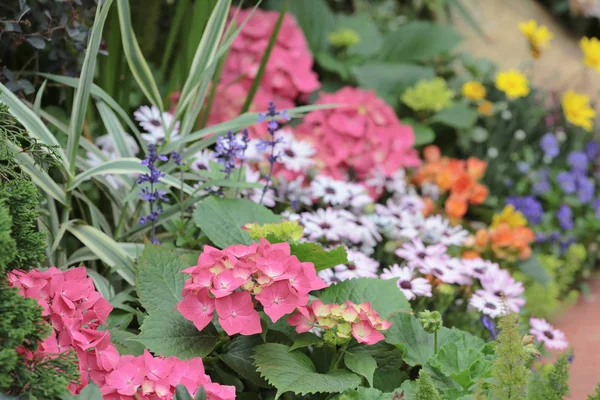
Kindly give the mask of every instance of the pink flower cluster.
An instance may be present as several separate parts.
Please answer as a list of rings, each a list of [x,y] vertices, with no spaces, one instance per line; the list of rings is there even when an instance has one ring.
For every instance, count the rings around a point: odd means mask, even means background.
[[[110,336],[108,331],[96,330],[106,319],[112,310],[112,306],[99,292],[95,291],[92,279],[87,277],[86,269],[82,267],[62,271],[54,267],[44,271],[33,270],[29,272],[17,270],[11,272],[8,276],[11,285],[20,289],[19,293],[25,297],[36,299],[43,310],[42,314],[52,325],[54,334],[45,339],[36,351],[38,356],[75,351],[79,361],[80,382],[76,385],[71,383],[70,388],[75,394],[88,384],[89,361],[93,358],[100,364],[107,362],[107,358],[113,357],[112,353],[105,354],[101,351],[110,347]]]
[[[195,358],[188,360],[181,360],[175,357],[164,358],[160,357],[153,357],[146,349],[143,355],[137,357],[129,355],[119,357],[112,345],[110,350],[114,356],[102,367],[110,369],[96,375],[92,374],[92,379],[100,386],[104,400],[153,400],[172,399],[175,395],[176,385],[183,384],[193,397],[199,388],[203,386],[209,400],[235,400],[235,387],[212,383],[210,377],[205,374],[202,358]]]
[[[381,169],[389,176],[400,168],[420,165],[420,161],[417,152],[413,149],[414,135],[412,127],[400,123],[393,109],[371,91],[350,87],[345,87],[334,93],[322,93],[315,104],[339,104],[337,108],[311,111],[297,128],[297,134],[313,142],[318,151],[317,158],[322,164],[323,172],[337,179],[344,179],[351,172],[360,180],[366,180],[373,170]]]
[[[383,335],[380,331],[388,329],[392,324],[388,321],[382,319],[377,311],[373,309],[370,303],[366,302],[358,305],[350,301],[343,304],[325,304],[320,300],[316,300],[306,307],[299,307],[298,312],[288,318],[288,323],[296,328],[297,333],[307,332],[315,328],[324,329],[335,329],[336,336],[343,339],[348,339],[351,335],[360,343],[364,343],[370,345],[374,344],[384,339]]]
[[[177,306],[178,310],[201,331],[212,321],[215,310],[217,312],[219,323],[228,335],[238,334],[247,335],[257,334],[262,331],[259,314],[255,309],[252,294],[263,307],[264,311],[274,322],[308,303],[308,292],[328,286],[317,275],[313,264],[300,261],[290,253],[290,247],[288,243],[271,244],[262,238],[259,244],[245,245],[234,245],[221,250],[206,245],[197,265],[182,271],[192,276],[186,280],[183,292],[184,299]]]
[[[270,100],[274,101],[281,109],[294,107],[297,98],[302,101],[311,93],[320,87],[317,74],[312,70],[313,60],[302,30],[297,24],[293,16],[288,13],[285,17],[268,62],[260,85],[253,102],[253,110],[266,110]],[[261,61],[280,13],[273,11],[265,11],[257,9],[233,42],[222,73],[221,79],[209,119],[209,125],[225,121],[238,115],[260,66]],[[232,8],[232,21],[239,27],[248,17],[251,11]]]
[[[81,267],[63,271],[52,267],[45,271],[34,270],[27,272],[16,270],[7,275],[11,285],[20,289],[19,293],[25,297],[36,299],[43,310],[43,315],[53,328],[53,334],[46,338],[34,353],[25,355],[33,359],[37,359],[71,351],[76,353],[79,365],[80,378],[78,384],[71,384],[69,388],[73,393],[77,393],[88,384],[90,379],[100,386],[104,399],[113,400],[147,400],[172,399],[177,385],[182,383],[191,392],[195,392],[200,386],[204,386],[209,400],[230,400],[235,398],[235,388],[231,386],[222,386],[211,382],[210,377],[204,374],[202,360],[198,358],[182,361],[174,357],[165,358],[154,357],[146,351],[143,356],[136,357],[128,355],[120,356],[115,346],[110,344],[110,332],[97,329],[105,322],[113,307],[95,290],[92,279],[87,277],[86,269]]]

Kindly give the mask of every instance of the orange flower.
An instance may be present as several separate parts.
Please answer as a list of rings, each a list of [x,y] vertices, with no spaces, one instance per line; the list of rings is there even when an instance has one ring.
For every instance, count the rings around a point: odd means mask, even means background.
[[[527,247],[530,243],[534,241],[535,237],[534,233],[530,228],[522,226],[518,226],[513,229],[513,234],[514,246],[520,249]]]
[[[436,185],[444,192],[448,191],[452,186],[455,178],[451,170],[447,168],[440,171],[436,178]]]
[[[479,248],[485,248],[487,245],[489,241],[490,237],[489,232],[485,229],[478,229],[475,235],[475,246]]]
[[[425,147],[423,152],[425,161],[430,162],[438,161],[441,157],[441,153],[440,148],[434,145],[430,145]]]
[[[462,253],[462,258],[465,259],[476,259],[481,257],[481,255],[477,252],[473,250],[467,250]]]
[[[465,200],[469,198],[474,187],[476,182],[467,174],[463,174],[453,183],[451,190],[453,196],[457,196]]]
[[[453,194],[445,201],[445,208],[446,212],[451,219],[459,219],[463,217],[466,213],[468,208],[467,202],[462,198]]]
[[[467,161],[467,170],[468,174],[476,180],[481,179],[483,176],[487,167],[487,163],[480,159],[474,157],[470,157]]]
[[[488,189],[485,185],[477,183],[475,183],[474,187],[468,200],[470,203],[475,205],[482,204],[486,199],[488,195]]]
[[[430,198],[428,197],[423,199],[424,201],[424,206],[422,210],[422,213],[424,217],[431,215],[435,209],[435,205],[434,201]]]
[[[491,234],[491,240],[494,246],[503,247],[507,247],[513,244],[514,237],[513,232],[509,224],[505,223],[500,223],[494,230],[490,232]]]

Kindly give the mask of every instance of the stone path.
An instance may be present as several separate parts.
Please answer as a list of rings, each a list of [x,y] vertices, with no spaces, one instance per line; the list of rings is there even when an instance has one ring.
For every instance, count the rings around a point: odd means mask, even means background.
[[[492,59],[503,68],[518,68],[531,61],[527,42],[518,30],[518,22],[533,18],[540,24],[546,25],[554,35],[550,49],[544,50],[542,57],[534,63],[533,83],[546,89],[563,91],[569,89],[586,93],[595,99],[600,91],[600,74],[584,66],[582,53],[578,45],[578,38],[572,35],[566,30],[538,3],[532,0],[462,0],[481,24],[485,34],[484,38],[462,22],[456,17],[458,30],[464,35],[463,49],[476,56]]]
[[[555,34],[550,49],[545,50],[541,59],[535,62],[532,79],[534,84],[550,90],[564,91],[570,89],[585,93],[596,99],[600,91],[600,74],[584,66],[582,61],[583,57],[578,45],[578,39],[565,30],[541,5],[532,0],[463,0],[483,27],[485,38],[480,35],[458,20],[457,27],[465,38],[461,48],[477,57],[486,57],[496,62],[502,68],[521,68],[531,61],[527,44],[518,29],[518,23],[532,18],[549,28]],[[570,400],[586,400],[588,395],[592,393],[600,377],[600,276],[590,281],[591,295],[587,298],[582,298],[577,305],[554,321],[555,326],[565,332],[574,350],[574,361],[571,368],[571,393]],[[596,107],[600,110],[600,101]]]
[[[571,377],[570,381],[571,393],[569,400],[586,400],[588,395],[593,393],[595,387],[600,378],[600,275],[589,281],[591,294],[584,299],[583,295],[578,304],[553,321],[555,327],[563,331],[567,337],[574,351],[574,358],[571,368]]]

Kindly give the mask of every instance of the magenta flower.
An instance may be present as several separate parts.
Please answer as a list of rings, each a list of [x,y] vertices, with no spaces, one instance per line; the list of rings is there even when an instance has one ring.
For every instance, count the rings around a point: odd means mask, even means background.
[[[352,334],[358,343],[364,343],[368,345],[372,345],[384,339],[383,334],[376,329],[367,321],[362,320],[357,323],[353,324],[352,329]]]
[[[545,319],[530,318],[530,333],[549,350],[563,350],[567,349],[569,345],[564,333],[550,325]]]
[[[143,383],[145,374],[144,369],[133,363],[129,363],[121,366],[109,373],[106,377],[106,385],[114,389],[118,394],[126,396],[132,396],[136,393],[138,389]]]
[[[214,314],[215,304],[215,299],[209,296],[207,289],[197,291],[197,293],[189,293],[181,302],[177,304],[177,308],[182,315],[187,319],[193,322],[197,329],[200,331],[206,327],[212,320]]]
[[[291,290],[289,283],[284,281],[279,281],[261,290],[261,291],[256,297],[264,307],[264,312],[275,322],[286,314],[290,314],[297,308],[298,302],[298,297],[295,291]]]

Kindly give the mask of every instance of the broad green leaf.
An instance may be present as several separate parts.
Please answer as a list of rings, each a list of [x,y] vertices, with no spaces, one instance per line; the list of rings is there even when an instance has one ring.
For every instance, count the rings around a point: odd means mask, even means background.
[[[268,384],[259,374],[256,367],[253,363],[252,356],[255,346],[263,344],[263,340],[257,335],[251,336],[239,336],[226,346],[225,350],[220,358],[225,364],[243,378],[262,388],[269,388]]]
[[[73,234],[78,239],[102,261],[111,267],[129,283],[133,285],[133,260],[121,248],[117,242],[107,235],[99,230],[88,225],[77,223],[68,224],[67,230]]]
[[[368,382],[370,387],[373,387],[373,378],[377,365],[376,361],[372,356],[365,352],[353,352],[351,348],[344,353],[344,362],[347,368],[356,373],[366,378]]]
[[[39,187],[43,191],[62,204],[66,204],[66,197],[64,189],[60,186],[49,176],[47,172],[36,166],[34,161],[27,153],[21,152],[16,155],[16,159],[18,160],[20,168],[30,176],[34,184]]]
[[[346,250],[342,245],[328,251],[323,249],[323,247],[317,244],[306,242],[307,243],[290,244],[291,254],[296,256],[301,262],[312,262],[314,265],[317,272],[326,269],[334,267],[341,264],[345,264],[348,262]]]
[[[398,288],[394,280],[387,280],[372,278],[358,278],[339,282],[326,288],[319,298],[325,303],[335,303],[340,304],[349,300],[357,304],[365,302],[370,302],[373,308],[378,311],[382,318],[391,320],[390,317],[395,314],[410,316],[407,312],[411,311],[410,304],[402,293]]]
[[[72,182],[70,189],[71,191],[85,181],[99,175],[114,174],[141,174],[148,171],[146,167],[141,164],[141,160],[137,158],[121,158],[119,159],[109,160],[97,166],[91,168],[77,175]]]
[[[103,397],[100,388],[94,383],[89,383],[87,386],[82,389],[78,396],[74,397],[77,399],[80,400],[102,400]]]
[[[469,371],[471,366],[476,363],[481,362],[484,356],[481,352],[471,348],[466,348],[455,343],[450,342],[442,346],[438,351],[429,361],[430,365],[441,370],[442,373],[450,377],[466,389],[467,389],[475,382],[471,379]]]
[[[152,352],[156,354],[161,354],[165,357],[174,356],[183,359],[188,359],[196,357],[205,357],[212,351],[218,340],[218,333],[212,324],[210,324],[200,332],[191,321],[186,320],[181,314],[176,311],[170,311],[159,310],[148,315],[143,322],[140,335],[130,339],[141,343],[145,346]]]
[[[352,72],[361,87],[374,90],[379,96],[383,98],[390,104],[394,106],[399,102],[400,94],[407,88],[424,79],[430,79],[436,76],[433,68],[418,65],[401,63],[392,63],[373,62],[352,68]]]
[[[174,400],[193,400],[192,396],[191,395],[187,389],[183,384],[178,384],[176,387],[176,391],[175,395]]]
[[[280,221],[280,217],[274,214],[266,208],[249,200],[243,199],[230,199],[211,196],[198,203],[193,216],[196,224],[209,238],[217,247],[222,248],[235,244],[252,244],[249,234],[241,228],[247,223],[256,223],[260,224],[271,223],[275,223]]]
[[[143,354],[144,350],[144,346],[140,343],[129,339],[135,337],[136,335],[128,331],[117,329],[110,329],[111,338],[111,342],[115,345],[120,355],[131,355],[138,356]]]
[[[458,129],[466,129],[472,127],[475,123],[478,117],[478,112],[467,105],[463,103],[456,103],[451,107],[438,112],[431,117],[430,121],[440,123]]]
[[[349,390],[335,397],[334,400],[393,400],[396,398],[393,393],[384,393],[379,390],[372,388],[359,387],[358,389],[354,390]],[[405,399],[405,397],[401,397],[399,398]]]
[[[411,118],[403,118],[401,123],[411,125],[413,129],[415,138],[414,147],[422,146],[431,143],[435,140],[435,132],[428,126],[422,124]]]
[[[326,374],[317,373],[314,364],[304,353],[297,351],[290,352],[288,346],[280,344],[271,343],[255,346],[254,360],[260,374],[272,385],[277,389],[276,400],[284,393],[291,391],[296,394],[303,395],[317,393],[337,393],[358,387],[362,381],[359,376],[345,370],[335,370]]]
[[[336,23],[335,15],[329,8],[326,1],[322,0],[303,0],[301,1],[290,1],[289,8],[290,13],[294,15],[299,25],[302,29],[312,52],[314,54],[321,50],[325,50],[328,46],[328,34],[335,29]],[[284,4],[281,0],[270,0],[268,3],[269,8],[281,10]]]
[[[14,115],[19,122],[26,128],[29,134],[38,139],[43,143],[50,146],[56,146],[56,152],[60,157],[62,162],[66,167],[68,164],[65,155],[59,143],[55,137],[50,131],[39,117],[28,107],[21,101],[7,88],[0,82],[0,101],[8,105],[10,113]]]
[[[340,14],[337,16],[336,29],[349,29],[355,32],[361,40],[358,43],[352,46],[347,49],[348,54],[366,57],[372,56],[378,54],[383,43],[383,39],[377,26],[371,17],[367,13],[350,15]]]
[[[96,105],[107,132],[109,134],[115,145],[115,149],[118,155],[124,158],[136,156],[128,143],[129,135],[124,130],[118,118],[111,108],[107,106],[104,102],[98,101]]]
[[[169,312],[173,311],[182,298],[181,294],[186,276],[180,271],[189,267],[176,253],[161,246],[156,246],[151,244],[147,244],[138,262],[138,268],[136,272],[136,290],[141,303],[148,313],[164,311]]]
[[[69,128],[67,151],[71,174],[75,173],[76,165],[76,159],[79,148],[79,141],[82,133],[87,106],[94,77],[96,65],[96,61],[102,38],[102,34],[107,15],[113,0],[107,0],[98,4],[89,42],[87,46],[80,76],[79,85],[75,93]]]
[[[129,5],[129,0],[117,0],[120,27],[123,46],[123,50],[131,71],[142,91],[152,104],[159,108],[163,112],[164,107],[160,93],[151,71],[142,53],[132,27],[131,18],[131,13]]]
[[[546,286],[551,282],[552,278],[549,273],[547,269],[543,266],[539,259],[536,255],[533,255],[525,261],[521,261],[517,263],[518,268],[526,275],[533,280],[545,286]]]
[[[405,62],[426,61],[448,52],[459,44],[462,38],[457,32],[453,26],[436,22],[422,21],[412,21],[388,33],[384,40],[383,45],[379,53],[381,60],[397,62]]]
[[[307,347],[313,345],[323,343],[323,339],[310,332],[306,332],[298,335],[295,339],[293,344],[288,351],[293,351],[299,348]]]

